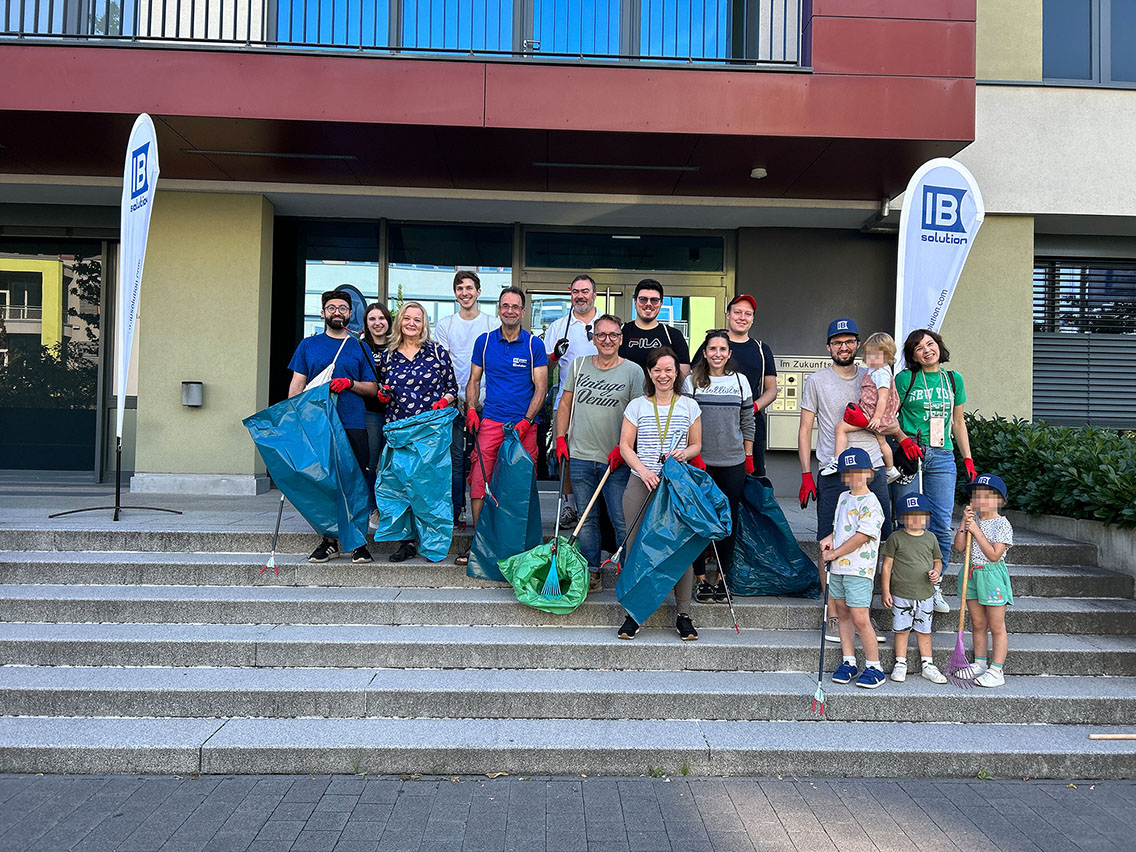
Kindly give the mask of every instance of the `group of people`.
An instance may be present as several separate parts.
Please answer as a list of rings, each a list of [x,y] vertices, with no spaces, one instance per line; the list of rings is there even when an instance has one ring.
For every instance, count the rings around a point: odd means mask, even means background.
[[[332,364],[340,417],[361,469],[374,483],[385,424],[433,409],[456,406],[451,443],[453,523],[463,517],[467,484],[475,528],[506,428],[513,428],[533,460],[537,460],[537,420],[556,374],[552,419],[555,458],[563,468],[564,524],[577,521],[572,494],[587,502],[603,481],[602,497],[616,540],[632,546],[642,512],[668,456],[704,468],[731,503],[735,531],[745,477],[765,474],[766,409],[778,396],[776,361],[769,346],[751,336],[757,300],[743,293],[728,303],[725,328],[710,330],[693,354],[683,333],[657,320],[665,298],[663,284],[644,278],[634,289],[635,318],[629,322],[596,309],[596,283],[580,274],[570,284],[571,310],[551,325],[541,340],[522,327],[526,295],[513,285],[500,290],[495,318],[479,310],[481,284],[476,272],[461,270],[452,281],[457,311],[442,319],[432,333],[424,306],[405,301],[393,318],[381,303],[367,306],[362,341],[347,332],[351,297],[335,289],[323,294],[324,333],[303,340],[292,360],[291,396],[303,391],[310,378]],[[887,333],[872,334],[863,349],[867,368],[855,364],[861,338],[855,321],[843,317],[830,323],[826,343],[832,363],[807,378],[800,406],[801,507],[816,499],[822,572],[835,612],[825,636],[841,643],[844,660],[833,679],[871,688],[884,682],[875,628],[868,616],[881,551],[884,604],[893,608],[897,661],[891,679],[905,679],[908,631],[916,630],[924,678],[944,680],[930,656],[930,613],[950,611],[939,584],[953,544],[962,547],[969,536],[977,551],[970,570],[986,572],[967,589],[977,652],[993,636],[993,657],[978,656],[982,686],[1000,685],[1007,644],[1002,605],[1013,602],[1002,556],[1013,540],[1009,525],[997,511],[1006,489],[996,477],[984,478],[957,534],[952,531],[957,445],[971,480],[976,479],[962,407],[967,398],[962,376],[944,367],[950,354],[937,332],[918,329],[903,342],[905,369],[893,376],[897,345]],[[721,562],[712,576],[703,552],[675,585],[675,629],[683,641],[697,640],[689,603],[723,601],[734,550],[734,532],[717,547]],[[596,514],[586,516],[577,539],[589,569],[589,592],[602,591],[600,526]],[[325,537],[309,557],[318,563],[339,555],[338,542]],[[414,541],[403,541],[389,559],[401,562],[417,554]],[[632,640],[641,627],[629,614],[617,635]],[[866,658],[863,673],[856,667],[855,636],[860,634]],[[901,474],[896,461],[921,468],[918,478]],[[352,553],[353,562],[370,562],[371,554],[362,546]],[[894,503],[904,535],[892,537]],[[818,479],[812,473],[812,441],[815,426]],[[468,564],[468,550],[456,556],[456,565]]]

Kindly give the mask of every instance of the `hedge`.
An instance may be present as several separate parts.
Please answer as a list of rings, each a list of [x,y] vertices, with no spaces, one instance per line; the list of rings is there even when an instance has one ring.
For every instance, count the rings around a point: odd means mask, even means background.
[[[987,419],[968,413],[966,419],[974,461],[979,472],[997,473],[1005,481],[1009,492],[1007,506],[1033,514],[1046,514],[1100,521],[1120,527],[1136,527],[1136,439],[1133,434],[1088,427],[1069,427],[998,417]],[[959,458],[958,496],[959,502],[966,502],[967,475]]]

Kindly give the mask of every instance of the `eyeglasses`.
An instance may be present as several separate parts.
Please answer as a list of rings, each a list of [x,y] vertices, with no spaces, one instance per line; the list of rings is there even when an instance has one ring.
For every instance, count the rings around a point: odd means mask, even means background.
[[[333,313],[350,314],[351,310],[351,306],[343,306],[325,305],[324,310],[328,313]]]
[[[639,303],[655,305],[661,305],[663,299],[659,297],[651,297],[639,296],[635,298]]]
[[[585,325],[585,329],[588,341],[592,342],[594,337],[591,324]]]
[[[711,329],[706,332],[706,337],[708,338],[714,336],[724,336],[728,335],[728,329],[724,328],[718,329]]]
[[[828,346],[839,349],[844,348],[851,348],[856,349],[859,345],[859,340],[829,342]]]
[[[621,332],[610,332],[606,333],[596,333],[594,336],[595,340],[604,341],[602,340],[614,341],[618,340],[623,336]]]

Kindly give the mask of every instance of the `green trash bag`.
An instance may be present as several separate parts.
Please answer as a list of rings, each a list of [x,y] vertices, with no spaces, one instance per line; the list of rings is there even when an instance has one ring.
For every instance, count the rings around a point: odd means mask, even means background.
[[[466,575],[475,578],[507,582],[498,568],[498,561],[528,551],[540,544],[543,538],[534,463],[512,425],[505,423],[503,440],[490,479],[490,491],[496,502],[486,494],[472,542]]]
[[[517,600],[526,605],[553,614],[568,614],[578,608],[586,599],[589,582],[589,574],[586,560],[579,552],[575,544],[561,535],[556,558],[556,568],[562,594],[559,598],[543,598],[540,593],[551,569],[551,542],[544,543],[528,551],[499,561],[498,565],[502,574],[513,586]]]

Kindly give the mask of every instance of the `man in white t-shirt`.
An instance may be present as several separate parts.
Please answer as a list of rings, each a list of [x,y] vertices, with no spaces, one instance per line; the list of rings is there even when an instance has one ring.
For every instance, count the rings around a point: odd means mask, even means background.
[[[480,279],[476,272],[469,270],[459,270],[454,277],[453,286],[458,312],[440,319],[434,330],[435,340],[449,352],[454,369],[459,392],[463,392],[469,380],[473,345],[478,336],[500,327],[500,319],[479,311],[478,301],[481,291]],[[465,506],[465,485],[469,470],[471,447],[464,417],[459,416],[453,420],[453,438],[451,448],[452,476],[452,495],[455,525],[461,525]],[[479,408],[484,401],[484,386],[481,392],[481,398],[467,406]],[[458,398],[457,409],[462,412],[467,410],[466,400]]]
[[[569,367],[576,358],[597,354],[597,349],[594,343],[594,324],[599,314],[595,308],[596,286],[594,281],[588,274],[578,274],[570,284],[571,308],[569,313],[550,324],[544,335],[544,343],[549,362],[550,376],[552,367],[562,365],[553,406],[554,410],[553,423],[557,422],[557,414]],[[564,479],[565,497],[565,508],[561,518],[561,526],[570,526],[578,521],[570,475],[566,470]]]

